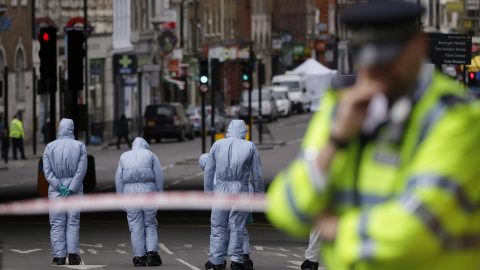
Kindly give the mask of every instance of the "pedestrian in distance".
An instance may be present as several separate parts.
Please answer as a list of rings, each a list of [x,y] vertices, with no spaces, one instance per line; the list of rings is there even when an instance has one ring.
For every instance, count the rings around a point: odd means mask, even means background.
[[[47,118],[44,124],[43,124],[41,128],[41,132],[43,136],[43,143],[47,145],[50,139],[50,131],[51,127],[50,118]]]
[[[245,270],[254,270],[253,266],[253,262],[250,256],[249,234],[246,225],[244,230],[243,247],[243,251],[245,262],[244,261],[245,266]],[[204,171],[208,158],[209,153],[205,153],[200,156],[199,161],[199,165],[203,172]],[[229,244],[230,228],[226,235],[223,249],[225,254],[224,257],[228,256],[227,252]],[[249,213],[246,224],[247,225],[253,223],[252,213]],[[205,266],[206,269],[210,269],[213,268],[212,262],[208,261]],[[249,193],[253,193],[253,185],[249,182]],[[226,266],[226,261],[224,261],[224,269]],[[215,183],[215,178],[214,181]]]
[[[1,151],[1,159],[3,159],[5,164],[5,167],[8,163],[9,140],[9,136],[8,127],[5,122],[1,122],[0,125],[0,131]]]
[[[129,126],[128,121],[125,115],[123,113],[118,122],[117,133],[117,149],[120,149],[121,141],[123,139],[125,140],[128,146],[128,148],[131,148],[131,145],[129,137]]]
[[[232,120],[227,131],[226,138],[220,140],[214,143],[209,153],[205,168],[204,181],[204,188],[205,192],[209,192],[225,194],[233,194],[248,193],[250,178],[253,185],[253,192],[258,193],[263,193],[265,188],[262,173],[260,157],[257,149],[254,143],[245,140],[247,129],[244,121],[240,120]],[[231,260],[231,270],[245,269],[245,261],[250,258],[245,258],[243,246],[244,240],[244,230],[249,214],[245,212],[233,209],[227,210],[213,208],[211,215],[210,258],[206,265],[211,266],[209,269],[225,269],[224,262],[224,246],[228,236],[229,242],[227,253]]]
[[[480,104],[467,97],[466,92],[456,81],[435,70],[435,66],[425,62],[428,52],[428,41],[419,24],[424,9],[414,1],[362,1],[347,8],[341,14],[341,20],[351,31],[349,42],[353,49],[357,75],[354,85],[338,91],[327,91],[322,100],[321,111],[316,112],[309,125],[299,154],[291,164],[276,176],[269,188],[266,214],[272,224],[294,236],[307,237],[312,228],[318,227],[322,243],[322,261],[327,269],[342,270],[350,269],[379,270],[407,269],[412,270],[429,270],[452,269],[461,270],[480,269],[480,226],[477,218],[480,204],[479,166],[480,132]]]
[[[18,149],[21,155],[21,159],[23,160],[27,159],[24,152],[24,129],[22,119],[22,115],[19,111],[14,117],[10,124],[10,128],[9,129],[10,133],[9,135],[10,137],[12,142],[13,160],[17,160],[17,149]]]
[[[149,144],[142,138],[138,137],[134,140],[132,150],[122,153],[116,172],[115,179],[116,191],[120,194],[157,193],[163,191],[163,174],[161,165],[159,160],[155,154],[149,150]],[[156,220],[157,209],[151,208],[135,209],[127,208],[126,210],[134,256],[133,261],[134,266],[160,266],[162,262],[158,250],[157,218]]]
[[[83,180],[87,170],[87,153],[85,145],[81,142],[74,139],[74,122],[70,119],[64,119],[60,120],[57,139],[46,146],[43,156],[43,169],[46,179],[49,183],[48,196],[50,200],[55,200],[72,196],[83,196]],[[65,212],[60,212],[50,211],[49,217],[51,229],[50,234],[53,256],[53,265],[65,265],[68,253],[68,261],[69,265],[79,265],[82,260],[78,253],[79,251],[80,211],[69,211]]]

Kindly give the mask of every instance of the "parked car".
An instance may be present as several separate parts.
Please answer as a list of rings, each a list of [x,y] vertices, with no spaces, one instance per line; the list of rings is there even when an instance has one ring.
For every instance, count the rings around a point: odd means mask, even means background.
[[[262,90],[262,102],[261,100],[262,108],[262,118],[268,119],[268,123],[278,119],[278,112],[276,104],[275,99],[272,94],[272,90],[268,88]],[[259,93],[260,93],[258,89],[254,89],[252,92],[252,117],[257,120],[259,116]],[[248,91],[243,91],[242,94],[241,104],[241,108],[238,116],[242,119],[248,119]]]
[[[147,106],[144,117],[144,138],[149,142],[154,139],[159,142],[164,138],[176,138],[180,141],[184,141],[187,136],[192,141],[194,138],[194,132],[192,124],[186,115],[182,105],[178,103],[162,103],[164,104],[151,105]]]
[[[290,115],[292,111],[292,103],[290,99],[288,97],[288,87],[284,86],[271,86],[268,88],[272,89],[272,94],[275,99],[276,104],[278,112],[278,114],[285,117]]]
[[[200,135],[201,133],[201,107],[189,107],[187,111],[187,115],[192,123],[193,125],[193,129],[195,134]],[[215,109],[215,130],[218,132],[224,132],[225,130],[226,124],[225,117],[222,115],[218,109]],[[208,132],[211,128],[211,106],[206,106],[206,124],[207,130]]]

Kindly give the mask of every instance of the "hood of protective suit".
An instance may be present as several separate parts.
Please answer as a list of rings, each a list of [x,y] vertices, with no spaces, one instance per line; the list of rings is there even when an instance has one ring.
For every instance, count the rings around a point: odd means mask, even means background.
[[[210,154],[207,153],[202,154],[199,158],[199,165],[202,170],[204,170],[208,159],[208,155]]]
[[[134,141],[132,145],[132,149],[149,149],[149,146],[147,142],[143,138],[137,137]]]
[[[247,129],[245,122],[242,120],[232,120],[229,125],[227,132],[226,137],[232,137],[240,139],[246,139]]]
[[[56,136],[60,139],[63,138],[67,138],[74,139],[74,124],[73,120],[65,118],[64,118],[60,121],[59,125],[58,136]]]

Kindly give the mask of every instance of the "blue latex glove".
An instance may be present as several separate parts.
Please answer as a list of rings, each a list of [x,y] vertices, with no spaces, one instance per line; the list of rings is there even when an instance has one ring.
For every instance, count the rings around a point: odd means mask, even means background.
[[[58,191],[60,194],[60,196],[65,197],[69,196],[70,194],[71,196],[72,191],[65,187],[61,185],[58,187]]]
[[[254,222],[253,218],[253,214],[250,212],[248,215],[246,223],[248,225],[253,223]]]

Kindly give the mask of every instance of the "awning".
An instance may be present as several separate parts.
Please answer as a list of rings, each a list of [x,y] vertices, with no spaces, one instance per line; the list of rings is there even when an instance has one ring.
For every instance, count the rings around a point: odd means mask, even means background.
[[[178,90],[184,90],[185,88],[185,82],[183,81],[177,80],[172,78],[166,77],[164,78],[166,82],[171,83],[175,85],[180,89]]]

